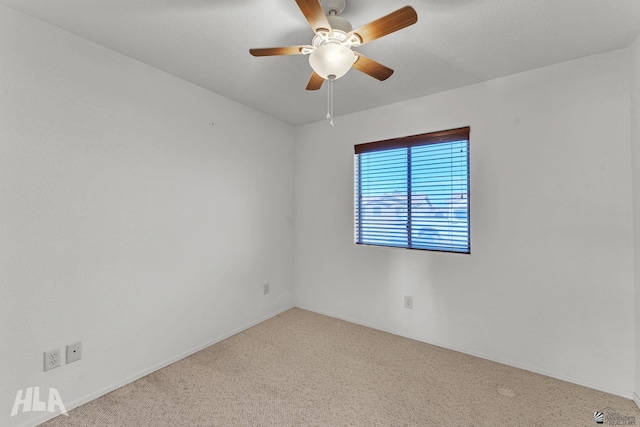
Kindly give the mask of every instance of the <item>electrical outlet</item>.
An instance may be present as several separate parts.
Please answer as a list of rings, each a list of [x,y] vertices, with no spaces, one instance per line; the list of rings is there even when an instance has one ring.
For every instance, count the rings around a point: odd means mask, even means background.
[[[44,352],[44,370],[47,371],[58,367],[61,365],[60,354],[60,349],[56,349],[48,352]]]
[[[269,283],[265,283],[263,286],[263,294],[265,295],[269,294]]]
[[[77,343],[69,345],[66,346],[66,363],[68,364],[76,361],[81,359],[81,357],[82,347],[81,342],[77,342]]]
[[[412,296],[405,296],[404,299],[404,307],[408,309],[412,309],[413,307],[413,300]]]

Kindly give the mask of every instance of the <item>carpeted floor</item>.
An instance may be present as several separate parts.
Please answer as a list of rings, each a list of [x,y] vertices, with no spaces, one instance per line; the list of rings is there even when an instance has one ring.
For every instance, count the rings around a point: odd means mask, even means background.
[[[640,426],[640,412],[632,401],[558,380],[299,309],[293,309],[273,318],[69,412],[69,417],[60,416],[44,424],[48,427],[69,426],[376,426],[592,426],[594,412],[604,408],[605,423],[632,416]]]

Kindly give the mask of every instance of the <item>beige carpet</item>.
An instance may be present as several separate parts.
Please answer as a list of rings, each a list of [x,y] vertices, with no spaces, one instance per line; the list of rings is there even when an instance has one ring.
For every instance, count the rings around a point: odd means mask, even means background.
[[[640,426],[640,412],[632,401],[540,375],[298,309],[293,309],[286,312],[78,408],[43,425],[48,426],[425,426],[596,426],[592,418],[595,411],[606,408],[605,416],[635,417],[636,424]]]

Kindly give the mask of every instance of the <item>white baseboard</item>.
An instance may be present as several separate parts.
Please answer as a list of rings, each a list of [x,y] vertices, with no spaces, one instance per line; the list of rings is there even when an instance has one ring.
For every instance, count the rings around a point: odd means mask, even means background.
[[[636,393],[633,394],[633,399],[635,403],[638,407],[640,410],[640,396]]]
[[[324,315],[374,329],[400,336],[433,345],[465,354],[524,370],[539,374],[589,388],[615,395],[631,400],[633,398],[638,405],[637,395],[627,390],[623,390],[569,376],[554,372],[550,372],[533,367],[494,357],[433,341],[427,341],[423,338],[408,335],[398,331],[370,324],[336,314],[296,305],[297,308]]]
[[[102,389],[69,403],[64,402],[67,412],[128,384],[133,382],[151,373],[163,368],[202,350],[210,346],[228,338],[295,307],[291,305],[269,314],[220,336],[179,354],[127,378],[116,382]],[[60,415],[59,413],[52,413],[44,412],[26,421],[19,427],[34,427]]]

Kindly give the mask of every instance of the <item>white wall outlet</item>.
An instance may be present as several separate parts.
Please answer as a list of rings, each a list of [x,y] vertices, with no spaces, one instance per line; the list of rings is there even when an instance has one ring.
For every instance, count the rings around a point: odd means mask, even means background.
[[[405,296],[404,299],[404,307],[408,309],[412,309],[413,307],[413,300],[412,296]]]
[[[61,364],[60,349],[56,349],[48,352],[44,352],[44,370],[47,371],[59,367]]]
[[[82,347],[81,342],[77,342],[77,343],[69,345],[66,346],[66,363],[68,364],[76,361],[81,359],[82,349]]]
[[[269,294],[269,283],[265,283],[263,286],[263,294],[265,295]]]

